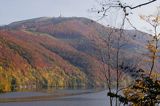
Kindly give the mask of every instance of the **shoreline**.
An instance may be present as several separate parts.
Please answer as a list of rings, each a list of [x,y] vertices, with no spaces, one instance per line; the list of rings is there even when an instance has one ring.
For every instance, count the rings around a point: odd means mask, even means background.
[[[104,88],[103,90],[101,89],[91,89],[93,90],[88,91],[90,90],[86,91],[84,89],[84,91],[82,90],[81,92],[71,93],[63,93],[55,94],[57,93],[53,94],[55,93],[50,93],[44,92],[46,93],[42,92],[35,92],[33,93],[41,94],[39,93],[44,93],[44,95],[34,96],[21,97],[11,98],[12,97],[8,98],[0,98],[0,103],[4,103],[15,102],[25,102],[40,101],[48,101],[57,100],[63,97],[73,96],[86,94],[100,92],[100,91],[104,91]],[[22,93],[24,92],[20,92],[18,93]],[[28,93],[32,93],[32,92],[28,92]],[[14,92],[17,93],[19,92]]]

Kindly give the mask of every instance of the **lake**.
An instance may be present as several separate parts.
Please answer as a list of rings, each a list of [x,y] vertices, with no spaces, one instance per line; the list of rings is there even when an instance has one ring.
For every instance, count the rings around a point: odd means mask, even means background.
[[[83,89],[74,89],[76,90],[70,89],[57,89],[59,90],[54,90],[34,92],[15,92],[0,94],[0,106],[109,106],[109,98],[106,96],[107,92],[106,90],[102,90],[88,89],[87,90]]]

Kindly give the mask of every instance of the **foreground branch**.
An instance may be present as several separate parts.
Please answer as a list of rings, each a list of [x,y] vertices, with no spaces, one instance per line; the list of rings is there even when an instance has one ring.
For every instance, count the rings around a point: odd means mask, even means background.
[[[145,3],[143,3],[133,7],[129,6],[124,6],[124,8],[136,9],[136,8],[150,4],[158,0],[151,0],[153,1],[149,1]]]

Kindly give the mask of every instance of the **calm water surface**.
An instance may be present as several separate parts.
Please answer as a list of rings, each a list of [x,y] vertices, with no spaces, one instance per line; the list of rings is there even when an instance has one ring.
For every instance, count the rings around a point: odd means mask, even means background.
[[[87,90],[71,90],[65,89],[67,90],[58,90],[47,92],[43,91],[39,92],[14,92],[10,93],[0,94],[0,106],[109,106],[109,101],[107,95],[106,97],[107,91]]]

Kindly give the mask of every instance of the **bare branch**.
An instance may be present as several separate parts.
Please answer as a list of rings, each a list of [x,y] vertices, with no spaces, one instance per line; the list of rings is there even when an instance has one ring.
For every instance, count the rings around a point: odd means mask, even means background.
[[[147,5],[152,3],[158,0],[151,0],[153,1],[149,1],[138,5],[132,7],[130,6],[123,6],[123,8],[127,8],[134,9]]]
[[[145,6],[152,3],[158,1],[156,0],[152,0],[141,4],[135,5],[137,6],[132,6],[126,5],[122,3],[118,0],[116,2],[114,1],[115,2],[111,1],[111,3],[108,3],[104,4],[106,3],[101,3],[102,9],[99,11],[97,12],[100,13],[106,14],[107,11],[112,8],[121,8],[127,17],[128,14],[129,16],[129,14],[126,9],[128,8],[132,10],[133,10],[140,7]]]

